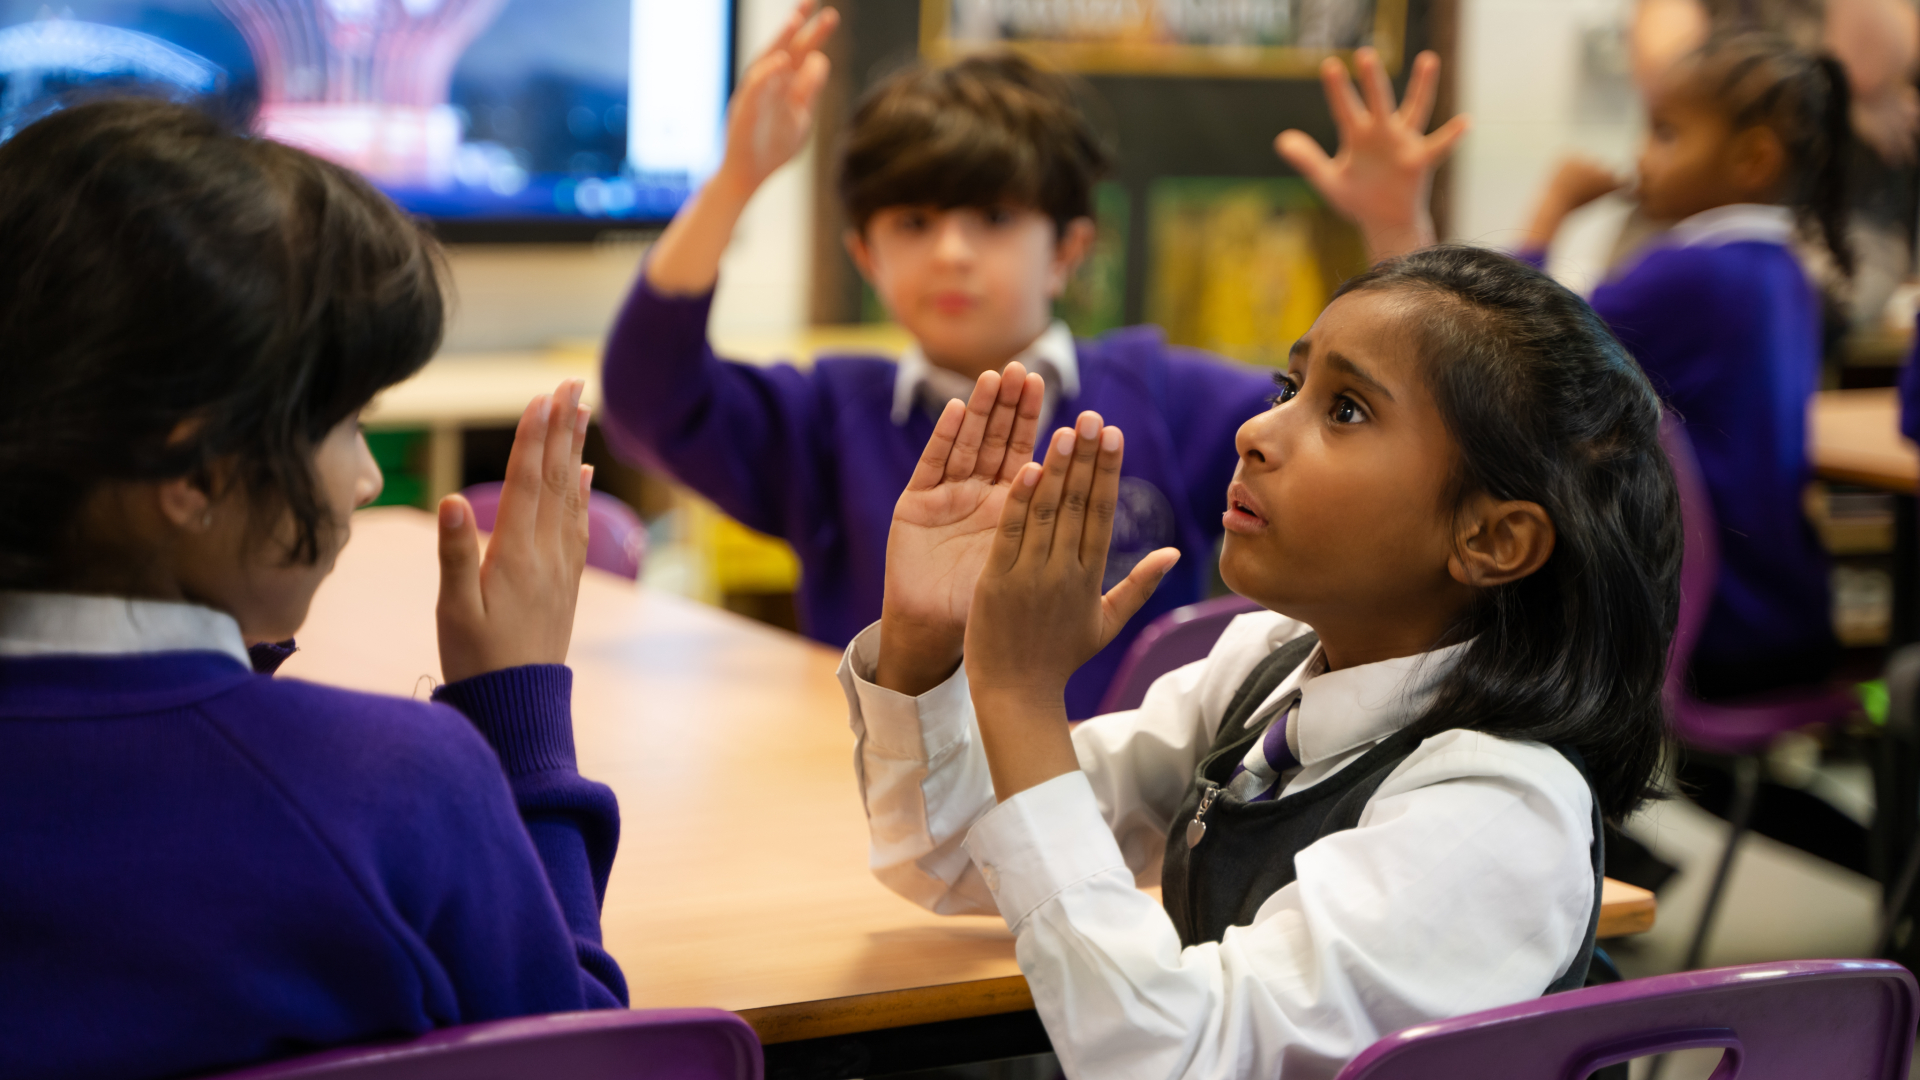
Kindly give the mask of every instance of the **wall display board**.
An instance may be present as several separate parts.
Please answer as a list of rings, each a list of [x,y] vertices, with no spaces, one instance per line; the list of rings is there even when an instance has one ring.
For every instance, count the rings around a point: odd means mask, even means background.
[[[451,239],[554,239],[589,237],[610,227],[656,224],[668,219],[718,164],[734,64],[732,0],[62,0],[0,0],[0,139],[63,105],[95,95],[125,92],[206,103],[234,122],[353,167]]]
[[[982,48],[1010,46],[1058,69],[1090,74],[1192,76],[1311,77],[1323,58],[1370,44],[1380,51],[1389,72],[1398,72],[1406,33],[1406,0],[1106,0],[922,0],[921,53],[939,61]]]
[[[836,72],[822,116],[814,270],[816,322],[880,317],[841,249],[844,221],[832,192],[840,127],[860,93],[906,63],[945,61],[974,50],[1012,48],[1078,77],[1086,89],[1084,107],[1116,151],[1115,173],[1096,190],[1096,248],[1057,306],[1058,313],[1083,336],[1139,321],[1156,323],[1174,340],[1255,362],[1278,362],[1339,282],[1365,266],[1365,252],[1357,232],[1329,211],[1273,150],[1274,135],[1288,128],[1302,129],[1331,151],[1338,140],[1316,71],[1323,58],[1369,44],[1381,50],[1397,92],[1403,90],[1408,59],[1421,49],[1436,49],[1444,62],[1436,125],[1450,116],[1455,0],[921,0],[833,0],[846,21],[834,44]],[[1435,183],[1436,217],[1444,219],[1445,173]]]

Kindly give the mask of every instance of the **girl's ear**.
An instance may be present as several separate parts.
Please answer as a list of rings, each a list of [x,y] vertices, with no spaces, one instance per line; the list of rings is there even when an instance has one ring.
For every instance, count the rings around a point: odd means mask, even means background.
[[[1477,588],[1489,588],[1518,580],[1538,571],[1552,553],[1556,536],[1553,523],[1539,503],[1517,500],[1499,501],[1483,494],[1474,496],[1458,516],[1454,550],[1447,563],[1450,576],[1459,583]]]
[[[1763,124],[1758,124],[1737,133],[1733,140],[1731,160],[1731,177],[1740,189],[1756,199],[1770,199],[1778,196],[1786,174],[1789,155],[1777,132]]]
[[[1098,230],[1091,218],[1081,217],[1071,220],[1057,239],[1049,284],[1049,296],[1058,299],[1075,272],[1091,251]]]
[[[175,528],[189,532],[205,532],[212,527],[212,501],[207,491],[205,477],[189,476],[162,481],[156,487],[158,504],[162,514]]]

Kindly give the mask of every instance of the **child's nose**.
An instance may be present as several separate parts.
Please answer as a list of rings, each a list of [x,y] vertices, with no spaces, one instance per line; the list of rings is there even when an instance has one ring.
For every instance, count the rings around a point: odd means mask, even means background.
[[[936,253],[944,262],[966,262],[972,257],[973,245],[963,222],[958,220],[959,215],[950,214],[945,216],[939,225],[936,240]]]
[[[1244,462],[1254,465],[1271,465],[1279,462],[1279,446],[1282,436],[1283,408],[1275,407],[1251,417],[1241,425],[1236,434],[1236,449]]]

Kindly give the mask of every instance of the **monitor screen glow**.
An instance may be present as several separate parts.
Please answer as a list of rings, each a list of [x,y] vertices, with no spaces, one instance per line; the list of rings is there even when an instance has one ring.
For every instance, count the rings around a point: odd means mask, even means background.
[[[306,148],[359,170],[409,210],[445,225],[544,225],[593,229],[655,223],[669,218],[718,164],[724,138],[724,109],[733,71],[731,0],[67,0],[56,7],[41,0],[0,0],[0,139],[81,94],[126,90],[206,102],[259,133]]]

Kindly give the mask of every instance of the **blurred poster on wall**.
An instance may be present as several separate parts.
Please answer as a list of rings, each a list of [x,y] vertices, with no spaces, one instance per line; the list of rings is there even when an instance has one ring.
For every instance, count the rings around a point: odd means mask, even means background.
[[[983,48],[1012,47],[1060,70],[1107,75],[1228,76],[1295,78],[1312,76],[1323,58],[1370,44],[1380,51],[1390,74],[1398,71],[1407,29],[1406,0],[922,0],[921,45],[923,54],[940,61]]]
[[[1328,208],[1304,181],[1294,178],[1169,178],[1153,182],[1149,197],[1150,261],[1146,320],[1162,327],[1171,343],[1201,348],[1250,363],[1284,367],[1290,346],[1309,328],[1339,283],[1368,267],[1364,242],[1355,229]]]

